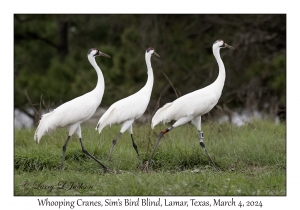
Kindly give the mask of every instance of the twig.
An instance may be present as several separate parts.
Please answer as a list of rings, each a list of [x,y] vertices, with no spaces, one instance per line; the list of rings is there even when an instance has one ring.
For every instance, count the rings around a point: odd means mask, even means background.
[[[30,99],[26,90],[25,89],[24,93],[33,109],[35,114],[34,117],[34,123],[36,124],[40,118],[40,114],[41,112],[40,113],[41,109],[41,101],[39,105],[40,105],[40,110],[38,111],[34,106]],[[42,99],[42,94],[41,97]]]
[[[38,112],[38,111],[34,106],[31,101],[28,95],[27,90],[25,90],[24,93],[27,98],[27,99],[32,107],[37,114]]]
[[[159,99],[158,99],[153,112],[152,116],[152,118],[155,112],[156,112],[160,105],[160,101],[162,96],[162,93],[160,93]]]
[[[170,80],[166,74],[161,70],[160,70],[166,78],[172,87],[175,93],[177,98],[178,98],[178,94],[175,88]]]
[[[48,106],[45,105],[44,101],[43,99],[43,104],[44,106],[47,110],[48,113],[50,109],[50,99],[49,94],[46,90],[42,89],[42,90],[46,92],[48,96]]]

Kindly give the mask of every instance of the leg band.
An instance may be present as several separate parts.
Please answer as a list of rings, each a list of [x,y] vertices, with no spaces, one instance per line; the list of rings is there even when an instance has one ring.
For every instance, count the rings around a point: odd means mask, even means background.
[[[200,140],[204,138],[204,133],[200,131],[198,131],[198,137]]]
[[[172,125],[171,127],[168,128],[163,130],[162,132],[165,134],[166,133],[173,129]]]

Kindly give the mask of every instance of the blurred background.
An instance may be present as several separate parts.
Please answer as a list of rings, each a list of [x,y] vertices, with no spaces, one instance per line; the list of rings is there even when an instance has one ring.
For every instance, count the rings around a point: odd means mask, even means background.
[[[253,117],[264,118],[270,118],[278,122],[285,121],[286,99],[286,14],[225,14],[221,15],[197,14],[148,14],[100,14],[76,15],[50,14],[44,15],[14,14],[14,114],[15,128],[36,126],[42,114],[52,110],[61,104],[92,90],[96,86],[97,80],[96,72],[87,59],[87,53],[90,48],[96,48],[112,57],[111,59],[97,58],[96,61],[102,70],[105,81],[105,91],[100,107],[90,123],[95,125],[102,113],[113,103],[136,92],[145,85],[147,78],[147,71],[144,55],[147,47],[153,47],[161,58],[152,57],[152,65],[154,72],[154,84],[151,99],[147,110],[140,122],[148,122],[158,108],[182,95],[204,87],[214,82],[218,75],[218,67],[212,52],[212,44],[218,39],[222,39],[237,50],[222,49],[221,54],[226,70],[226,79],[222,95],[217,106],[209,113],[203,117],[203,121],[215,120],[232,122],[238,125],[242,125]]]

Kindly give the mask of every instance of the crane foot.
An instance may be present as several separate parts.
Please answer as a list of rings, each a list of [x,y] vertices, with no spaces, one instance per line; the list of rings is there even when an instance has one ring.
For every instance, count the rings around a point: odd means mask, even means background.
[[[113,174],[117,173],[116,172],[107,168],[105,170],[104,168],[104,173]]]
[[[148,173],[148,169],[149,163],[150,162],[146,161],[142,170],[143,171]]]

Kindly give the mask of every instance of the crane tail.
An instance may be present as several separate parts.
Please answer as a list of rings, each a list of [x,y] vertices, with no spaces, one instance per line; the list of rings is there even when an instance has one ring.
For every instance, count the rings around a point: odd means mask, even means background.
[[[97,131],[98,129],[99,134],[100,134],[102,130],[105,126],[102,126],[104,125],[100,123],[100,119],[95,129]]]
[[[158,124],[161,122],[166,123],[171,121],[168,118],[168,111],[172,104],[173,103],[168,103],[166,104],[162,107],[163,108],[158,109],[154,116],[153,116],[151,125],[152,129]]]
[[[95,129],[98,130],[99,134],[101,133],[102,129],[108,125],[110,125],[116,123],[117,120],[115,115],[114,114],[114,110],[115,108],[114,103],[102,116],[99,120],[97,125]]]
[[[95,129],[97,131],[98,129],[99,134],[100,134],[102,130],[107,124],[105,122],[105,115],[103,115],[99,120],[97,125]]]
[[[54,111],[50,113],[48,113],[43,115],[41,120],[40,121],[35,133],[34,138],[34,140],[40,142],[41,137],[48,132],[57,128],[57,126],[55,124],[55,118]]]
[[[98,129],[99,135],[101,133],[102,129],[108,125],[112,126],[111,125],[111,123],[106,121],[104,121],[100,122],[101,119],[100,119],[95,129],[96,129],[96,132]]]

